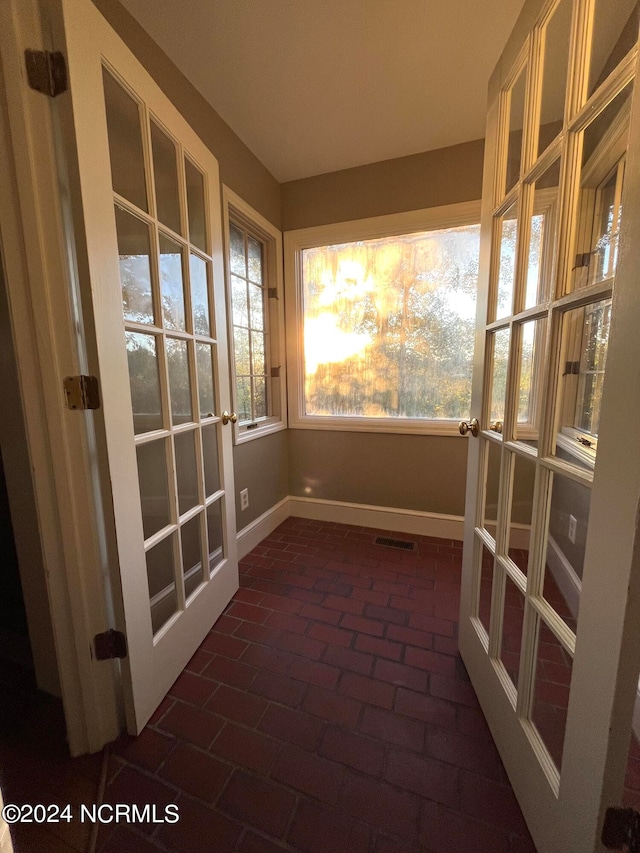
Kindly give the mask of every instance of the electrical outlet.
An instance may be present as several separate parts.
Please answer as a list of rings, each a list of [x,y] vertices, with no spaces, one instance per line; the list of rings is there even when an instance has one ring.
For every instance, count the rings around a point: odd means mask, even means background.
[[[577,522],[576,518],[571,514],[569,517],[569,523],[568,538],[574,545],[576,541],[576,536]]]
[[[249,506],[249,502],[248,489],[246,488],[240,491],[240,505],[241,511],[246,510]]]

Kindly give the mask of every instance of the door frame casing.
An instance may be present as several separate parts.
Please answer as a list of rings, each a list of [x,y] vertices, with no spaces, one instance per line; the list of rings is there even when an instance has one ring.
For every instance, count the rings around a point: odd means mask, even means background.
[[[0,6],[1,83],[6,104],[11,150],[0,168],[4,187],[10,190],[0,216],[10,309],[34,485],[69,746],[72,755],[97,751],[120,734],[122,714],[118,697],[117,668],[113,661],[95,661],[92,649],[94,635],[116,625],[110,591],[113,580],[113,539],[105,524],[104,497],[99,484],[104,463],[99,413],[70,411],[65,405],[62,377],[91,371],[91,345],[85,340],[70,221],[64,221],[68,187],[61,181],[60,142],[50,99],[27,86],[23,49],[53,49],[46,18],[57,11],[50,3],[42,6],[35,0],[8,0]]]

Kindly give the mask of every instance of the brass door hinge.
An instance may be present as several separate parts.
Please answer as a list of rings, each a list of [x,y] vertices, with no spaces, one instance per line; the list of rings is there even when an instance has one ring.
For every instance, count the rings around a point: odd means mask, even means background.
[[[74,410],[98,409],[100,405],[99,386],[97,377],[91,376],[80,375],[65,377],[63,383],[68,408]]]
[[[60,52],[52,52],[41,50],[27,50],[25,52],[25,63],[28,82],[31,88],[51,97],[55,97],[60,94],[67,91],[68,86],[67,71],[64,55]]]
[[[96,660],[104,660],[117,658],[121,659],[127,657],[127,646],[125,634],[112,628],[102,633],[95,635],[94,640],[94,651]]]

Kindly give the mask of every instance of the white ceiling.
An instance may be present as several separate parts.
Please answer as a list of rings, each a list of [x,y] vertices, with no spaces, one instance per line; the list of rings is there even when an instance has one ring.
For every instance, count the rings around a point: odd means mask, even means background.
[[[158,4],[158,0],[120,0],[213,107],[280,182],[430,150],[482,137],[488,79],[525,0],[182,0]]]

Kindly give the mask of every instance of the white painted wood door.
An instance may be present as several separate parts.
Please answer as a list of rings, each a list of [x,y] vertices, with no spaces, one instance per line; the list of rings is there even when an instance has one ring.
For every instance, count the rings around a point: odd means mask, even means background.
[[[637,508],[640,497],[640,455],[635,435],[640,406],[640,287],[640,92],[632,86],[636,70],[638,22],[636,0],[528,0],[490,83],[483,197],[481,272],[472,414],[481,422],[478,436],[470,434],[460,639],[460,649],[539,853],[584,853],[598,849],[604,808],[620,803],[640,657],[638,598]]]
[[[218,163],[89,0],[62,0],[61,7],[71,106],[59,105],[63,128],[71,113],[83,227],[76,230],[80,274],[89,277],[90,299],[84,308],[86,326],[95,329],[95,346],[122,598],[121,616],[129,650],[122,669],[129,732],[139,732],[238,587],[231,426],[222,422],[230,401]]]

